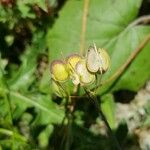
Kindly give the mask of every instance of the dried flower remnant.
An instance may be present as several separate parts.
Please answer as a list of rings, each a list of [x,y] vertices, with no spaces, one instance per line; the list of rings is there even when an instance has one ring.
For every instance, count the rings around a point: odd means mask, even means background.
[[[69,74],[66,63],[62,62],[64,61],[59,60],[55,60],[51,63],[50,72],[51,70],[52,77],[54,80],[59,82],[63,82],[69,79]]]
[[[98,72],[102,74],[105,73],[110,66],[110,58],[106,50],[98,48],[100,49],[97,50],[95,43],[94,46],[90,46],[87,53],[86,60],[87,68],[90,72],[94,73]]]

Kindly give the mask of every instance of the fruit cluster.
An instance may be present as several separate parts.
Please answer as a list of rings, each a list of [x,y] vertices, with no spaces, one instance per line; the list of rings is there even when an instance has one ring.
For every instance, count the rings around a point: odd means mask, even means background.
[[[78,54],[73,54],[65,58],[67,59],[63,60],[54,60],[51,64],[50,70],[53,81],[61,83],[65,82],[71,79],[74,85],[78,85],[79,84],[82,86],[86,86],[92,84],[96,79],[96,74],[102,74],[106,72],[110,66],[110,58],[106,50],[102,49],[97,49],[95,43],[94,46],[90,46],[85,57],[81,56]]]

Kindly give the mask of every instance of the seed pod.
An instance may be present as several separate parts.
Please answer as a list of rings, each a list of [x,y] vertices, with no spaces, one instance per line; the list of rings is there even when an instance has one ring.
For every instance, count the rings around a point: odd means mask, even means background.
[[[58,81],[52,80],[52,89],[55,94],[59,97],[66,97],[67,95],[65,91],[65,89],[62,89],[64,88],[60,86],[62,85],[58,85],[60,84],[56,82]]]
[[[71,55],[66,58],[66,62],[68,67],[71,72],[75,72],[74,71],[76,64],[83,58],[79,55],[77,54],[73,54]]]
[[[102,61],[102,66],[101,69],[102,67],[102,72],[106,72],[110,66],[110,58],[106,50],[104,49],[100,49],[99,47],[98,52],[101,57]]]
[[[80,80],[78,74],[75,72],[73,72],[70,77],[74,85],[78,85],[80,82]]]
[[[81,59],[83,60],[80,60],[77,64],[75,69],[77,74],[79,77],[79,78],[81,85],[85,85],[92,84],[95,80],[95,75],[91,73],[87,70],[86,63],[85,59]]]
[[[78,85],[80,82],[79,77],[76,72],[75,70],[76,64],[83,58],[79,55],[77,54],[73,54],[71,55],[66,58],[66,62],[69,69],[70,77],[74,85]]]
[[[57,81],[62,82],[67,81],[65,80],[69,79],[69,73],[67,67],[67,66],[63,61],[59,60],[54,60],[51,64],[50,70],[52,75],[52,78]]]
[[[98,51],[95,45],[93,46],[95,47],[90,46],[87,53],[86,60],[86,64],[89,71],[93,73],[100,72],[101,74],[105,72],[106,72],[110,65],[110,58],[107,52],[105,51],[107,50],[102,49],[98,49]]]

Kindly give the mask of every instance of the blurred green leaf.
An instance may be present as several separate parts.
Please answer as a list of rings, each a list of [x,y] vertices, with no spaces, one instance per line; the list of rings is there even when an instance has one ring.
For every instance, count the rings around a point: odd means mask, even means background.
[[[47,67],[39,83],[39,90],[40,92],[50,94],[51,92],[51,85],[50,87],[51,80],[50,75],[50,71],[49,67]]]
[[[35,14],[31,11],[31,6],[28,4],[33,4],[29,2],[32,2],[32,0],[28,0],[24,1],[26,0],[21,1],[23,0],[18,0],[17,3],[18,10],[21,12],[21,17],[23,18],[27,18],[27,17],[31,18],[35,18]]]
[[[115,121],[115,104],[113,96],[111,94],[107,94],[103,96],[102,95],[101,101],[102,99],[101,108],[102,110],[105,115],[107,120],[109,124],[112,129],[115,129],[116,126]]]
[[[52,102],[49,96],[41,96],[41,95],[37,93],[34,95],[29,96],[25,96],[17,92],[13,91],[9,91],[6,89],[1,89],[0,87],[0,91],[3,91],[5,93],[10,92],[10,99],[14,105],[17,104],[19,104],[15,106],[17,107],[21,107],[21,110],[19,111],[23,112],[27,107],[28,106],[33,107],[33,106],[37,109],[38,113],[39,114],[37,115],[40,116],[40,120],[38,116],[38,121],[39,124],[56,123],[60,123],[62,120],[64,116],[64,112],[62,108],[61,110],[56,104]],[[7,108],[6,111],[9,111]],[[18,113],[17,115],[19,115]]]
[[[48,125],[40,134],[38,137],[40,147],[42,148],[46,148],[48,146],[50,134],[51,134],[53,130],[53,126],[52,125]]]
[[[111,69],[109,71],[105,77],[105,79],[110,77],[111,75],[115,73],[115,72],[121,65],[125,63],[130,54],[137,48],[142,41],[150,32],[150,27],[148,26],[137,26],[126,30],[125,32],[120,35],[117,41],[113,46],[115,46],[111,49],[115,49],[114,50],[111,57],[112,65]],[[147,44],[137,56],[126,70],[113,86],[112,89],[113,90],[126,89],[136,91],[143,86],[148,79],[150,79],[150,72],[149,67],[150,69],[150,65],[149,56],[148,58],[149,52],[150,44]],[[109,83],[108,86],[106,85],[105,89],[109,87]],[[104,89],[100,89],[101,91]],[[124,47],[126,48],[121,48]]]
[[[37,110],[36,109],[37,115],[33,123],[31,124],[36,125],[46,125],[50,123],[56,123],[54,124],[61,123],[63,119],[65,114],[64,113],[64,109],[54,103],[49,95],[45,95],[37,94],[33,96],[32,97],[34,101],[34,103],[32,100],[33,105],[36,106]],[[43,111],[38,111],[41,110]],[[36,99],[36,103],[35,101]]]
[[[27,46],[27,48],[25,52],[22,56],[21,61],[22,59],[22,63],[18,71],[18,72],[13,73],[13,77],[8,81],[8,83],[11,89],[16,90],[24,91],[24,92],[28,90],[29,86],[32,84],[36,77],[35,74],[34,74],[37,67],[37,58],[41,53],[45,51],[45,45],[43,43],[45,42],[44,33],[43,31],[38,31],[34,33],[34,38],[33,36],[32,44],[31,46]]]

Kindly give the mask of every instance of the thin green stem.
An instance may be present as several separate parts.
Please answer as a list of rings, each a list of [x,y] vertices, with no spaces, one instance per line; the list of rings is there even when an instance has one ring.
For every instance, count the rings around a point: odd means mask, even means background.
[[[73,112],[71,108],[69,107],[72,107],[72,103],[71,96],[69,96],[66,100],[65,111],[66,109],[65,114],[65,116],[62,122],[61,127],[62,128],[64,124],[66,118],[68,122],[67,123],[67,130],[66,135],[65,133],[63,137],[60,146],[61,144],[61,149],[63,149],[63,145],[64,143],[64,148],[65,150],[69,150],[70,149],[71,139],[72,125],[72,114]]]
[[[108,130],[109,135],[115,144],[115,145],[117,149],[118,150],[122,150],[122,149],[116,137],[112,131],[106,118],[104,114],[100,108],[98,103],[97,96],[96,98],[93,94],[92,96],[92,93],[86,90],[86,88],[84,88],[85,91],[88,97],[92,102],[94,104],[99,116],[104,122],[107,128],[107,132]]]

